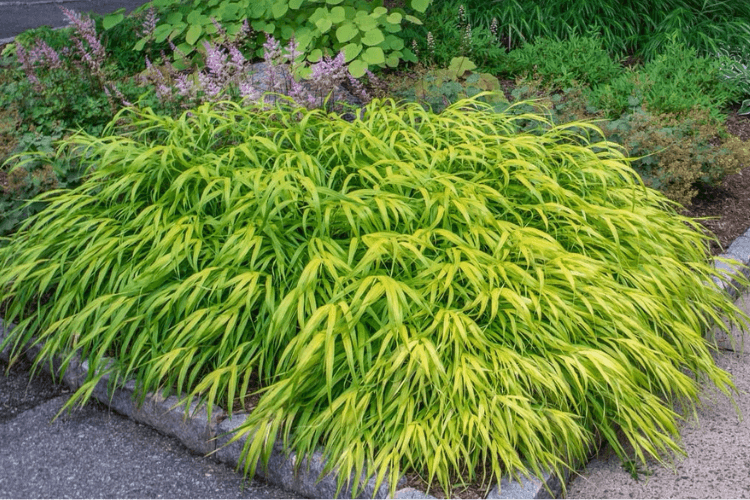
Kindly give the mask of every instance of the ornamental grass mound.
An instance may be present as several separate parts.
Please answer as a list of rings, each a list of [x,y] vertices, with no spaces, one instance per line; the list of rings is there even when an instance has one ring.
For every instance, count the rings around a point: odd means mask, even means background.
[[[89,364],[88,378],[67,404],[84,403],[105,372],[120,382],[134,377],[144,391],[163,390],[231,410],[255,392],[261,397],[243,428],[245,472],[251,474],[277,438],[303,456],[321,444],[332,468],[387,480],[393,493],[398,477],[411,470],[448,492],[459,482],[496,480],[502,475],[563,474],[573,462],[585,460],[598,435],[608,441],[624,461],[628,442],[637,460],[680,453],[673,401],[694,405],[703,378],[730,395],[735,389],[729,375],[716,366],[704,335],[711,326],[747,320],[712,279],[727,280],[711,266],[701,225],[676,213],[676,205],[641,183],[621,150],[585,121],[555,126],[536,115],[496,111],[474,98],[433,114],[416,105],[373,100],[353,122],[319,110],[308,111],[286,101],[244,108],[229,102],[202,106],[173,119],[145,110],[123,109],[100,138],[78,133],[63,144],[88,166],[87,180],[78,188],[43,194],[46,206],[0,249],[0,292],[5,320],[19,322],[7,342],[15,351],[34,335],[44,343],[37,364],[62,354],[67,364],[77,351]],[[529,120],[546,124],[531,132],[518,132]]]

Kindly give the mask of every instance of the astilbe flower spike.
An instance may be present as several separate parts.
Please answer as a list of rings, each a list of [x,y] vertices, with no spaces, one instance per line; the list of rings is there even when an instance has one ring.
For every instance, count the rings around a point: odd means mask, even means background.
[[[156,9],[152,5],[148,10],[146,14],[139,33],[140,37],[150,38],[153,34],[155,30],[157,24],[159,20]]]
[[[94,74],[98,76],[102,75],[103,69],[102,69],[106,56],[106,51],[97,36],[94,20],[88,18],[84,18],[81,14],[61,6],[60,7],[63,13],[68,19],[73,26],[76,34],[73,39],[80,57]],[[84,40],[88,46],[88,48],[83,44]]]

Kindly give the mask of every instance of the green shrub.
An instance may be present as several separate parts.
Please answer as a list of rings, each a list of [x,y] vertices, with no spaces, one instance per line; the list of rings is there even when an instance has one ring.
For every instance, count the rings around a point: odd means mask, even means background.
[[[24,220],[47,205],[39,200],[31,201],[39,194],[52,189],[74,187],[80,184],[81,174],[80,163],[74,159],[63,156],[54,155],[54,143],[60,136],[47,136],[29,132],[20,136],[14,150],[18,153],[0,166],[0,178],[6,179],[5,183],[0,182],[0,237],[8,235],[19,228]]]
[[[505,71],[506,49],[501,45],[497,30],[491,22],[483,23],[477,21],[477,17],[463,9],[456,3],[441,3],[430,9],[422,25],[407,25],[402,33],[405,40],[410,40],[420,61],[427,65],[434,65],[441,67],[449,65],[451,60],[457,57],[467,57],[476,62],[481,71],[495,74]]]
[[[697,49],[700,54],[706,56],[715,54],[721,46],[750,47],[750,3],[742,1],[728,1],[710,2],[702,0],[654,0],[646,2],[634,0],[512,0],[489,2],[483,0],[436,0],[433,9],[445,5],[463,3],[467,11],[488,25],[495,17],[509,46],[517,46],[522,42],[532,42],[542,37],[564,40],[572,34],[586,33],[592,29],[600,32],[604,47],[613,55],[636,54],[649,61],[661,53],[675,32],[678,41]]]
[[[734,137],[720,142],[719,133],[723,128],[720,122],[711,118],[706,110],[694,110],[686,116],[678,115],[652,115],[642,110],[637,110],[609,123],[604,127],[609,139],[623,145],[636,160],[632,164],[646,185],[660,191],[670,198],[684,205],[689,205],[698,191],[699,184],[708,185],[718,185],[729,175],[736,173],[744,167],[750,166],[750,146]]]
[[[599,37],[574,35],[563,41],[546,38],[538,39],[510,52],[507,61],[509,71],[513,74],[541,79],[544,84],[553,84],[562,88],[580,84],[593,86],[606,83],[621,74],[623,70],[620,64],[612,59],[603,47]]]
[[[455,57],[447,68],[428,71],[406,91],[397,92],[398,96],[407,101],[416,101],[428,107],[434,112],[438,112],[453,103],[463,98],[476,96],[481,93],[486,93],[480,98],[486,102],[494,103],[507,102],[501,91],[499,80],[495,77],[486,73],[475,72],[476,66],[471,60],[465,57]]]
[[[719,117],[723,107],[734,100],[737,94],[734,86],[721,75],[721,60],[717,58],[698,57],[695,50],[673,40],[664,50],[651,61],[614,79],[610,84],[605,84],[594,89],[589,95],[593,106],[607,110],[609,117],[617,117],[630,106],[641,104],[653,113],[676,114],[683,114],[695,108],[702,108],[710,111],[714,117]]]
[[[703,334],[712,323],[749,320],[713,282],[727,279],[708,262],[705,237],[697,223],[678,215],[662,194],[641,186],[618,148],[607,142],[590,143],[575,129],[597,130],[584,123],[551,127],[542,134],[518,133],[515,117],[473,99],[458,102],[437,116],[416,105],[373,100],[352,123],[324,112],[284,106],[243,108],[229,102],[195,109],[173,120],[147,110],[122,110],[100,139],[80,133],[65,142],[88,165],[90,175],[80,187],[42,196],[48,205],[0,250],[0,300],[5,320],[19,322],[6,341],[17,358],[20,344],[35,335],[44,343],[37,363],[61,353],[69,361],[77,349],[91,365],[86,380],[66,406],[86,400],[103,373],[113,373],[120,382],[133,376],[145,391],[163,389],[229,408],[246,397],[256,375],[263,395],[241,431],[254,434],[243,451],[248,473],[278,436],[301,455],[323,443],[331,467],[394,479],[410,468],[439,483],[449,495],[456,473],[471,481],[481,463],[489,480],[507,472],[552,470],[560,476],[571,461],[584,459],[597,432],[626,460],[617,432],[621,431],[639,459],[678,450],[673,400],[696,401],[701,376],[730,394],[731,376],[716,366]],[[26,317],[20,315],[29,303],[38,307]],[[105,368],[102,356],[113,356],[115,363]]]
[[[412,52],[398,35],[402,22],[421,23],[418,18],[407,13],[402,9],[388,9],[382,6],[382,1],[350,0],[211,0],[207,1],[154,0],[149,3],[159,10],[159,22],[153,34],[140,40],[134,47],[139,51],[152,39],[159,43],[170,39],[180,50],[175,52],[176,62],[190,66],[182,60],[182,54],[195,62],[200,58],[204,43],[217,33],[215,22],[221,23],[230,35],[238,34],[247,19],[258,35],[256,56],[262,57],[261,45],[267,32],[285,45],[294,37],[309,62],[318,62],[323,55],[334,56],[341,51],[345,52],[351,74],[356,77],[362,77],[370,67],[395,67],[403,60],[415,60]],[[422,14],[431,0],[410,0],[411,7]]]

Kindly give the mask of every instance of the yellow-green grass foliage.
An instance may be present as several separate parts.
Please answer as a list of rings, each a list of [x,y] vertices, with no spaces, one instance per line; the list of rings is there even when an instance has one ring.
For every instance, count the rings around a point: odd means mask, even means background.
[[[728,374],[715,366],[704,332],[723,317],[744,322],[743,315],[715,284],[700,226],[676,213],[672,202],[640,184],[618,147],[603,141],[592,124],[574,123],[521,134],[516,121],[545,121],[541,116],[498,113],[476,99],[457,102],[438,115],[415,105],[374,100],[354,122],[280,101],[271,107],[242,108],[231,103],[203,106],[172,120],[146,110],[122,110],[100,139],[80,133],[65,141],[91,167],[86,181],[78,188],[44,194],[47,206],[0,250],[0,292],[6,319],[20,322],[8,341],[16,347],[36,334],[44,344],[39,360],[80,351],[90,364],[89,378],[68,404],[86,401],[101,374],[111,371],[120,381],[134,377],[144,390],[167,389],[231,409],[253,389],[261,388],[261,398],[242,431],[250,435],[245,450],[250,473],[278,437],[302,455],[323,444],[333,467],[392,480],[411,469],[450,492],[456,478],[487,481],[509,471],[539,474],[548,467],[560,475],[571,461],[584,459],[596,434],[604,437],[625,460],[618,432],[631,444],[638,459],[678,452],[672,400],[696,401],[699,379],[705,377],[730,395],[734,387]],[[103,367],[103,356],[114,357],[115,365]]]

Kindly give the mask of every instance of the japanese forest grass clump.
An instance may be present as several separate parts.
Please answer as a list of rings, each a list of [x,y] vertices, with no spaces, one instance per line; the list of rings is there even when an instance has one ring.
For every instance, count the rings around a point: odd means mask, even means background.
[[[61,354],[68,362],[76,350],[91,364],[87,379],[67,405],[84,402],[104,372],[121,381],[134,377],[142,389],[175,391],[230,410],[260,384],[260,400],[241,431],[252,436],[244,449],[249,473],[278,438],[302,455],[322,444],[332,466],[389,480],[393,490],[400,475],[413,470],[450,493],[456,479],[488,483],[506,472],[540,474],[546,468],[563,475],[567,465],[585,458],[597,434],[603,436],[624,460],[628,459],[617,433],[632,445],[637,460],[678,452],[676,418],[670,402],[697,402],[698,380],[708,379],[729,395],[734,388],[730,376],[715,365],[704,334],[711,325],[747,320],[711,279],[726,280],[709,264],[705,236],[697,223],[677,214],[673,202],[640,184],[619,148],[598,138],[596,127],[582,122],[525,133],[518,130],[517,120],[545,120],[541,116],[495,113],[490,106],[474,99],[460,101],[435,115],[416,105],[374,100],[354,122],[279,101],[271,108],[209,103],[173,119],[134,109],[123,110],[100,138],[79,133],[64,142],[90,165],[81,187],[42,194],[48,205],[0,250],[0,298],[5,319],[19,323],[7,342],[16,350],[34,334],[45,343],[36,362]]]

